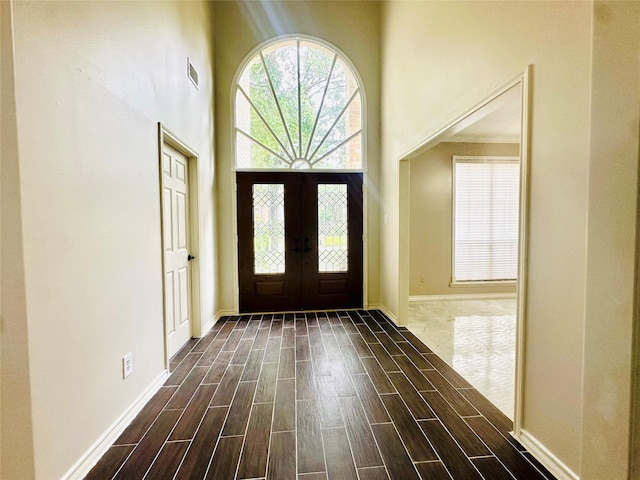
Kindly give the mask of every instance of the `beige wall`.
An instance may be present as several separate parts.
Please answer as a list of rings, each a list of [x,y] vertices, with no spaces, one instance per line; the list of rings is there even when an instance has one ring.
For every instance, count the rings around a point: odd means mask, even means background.
[[[0,280],[2,287],[0,294],[0,316],[1,320],[0,339],[0,478],[34,478],[33,429],[31,406],[30,373],[26,303],[24,283],[24,256],[22,242],[22,229],[20,191],[20,175],[18,163],[18,139],[15,96],[12,13],[12,3],[0,1],[0,43],[2,51],[0,59],[0,173],[1,235]]]
[[[3,322],[11,327],[2,331],[2,351],[5,356],[18,349],[19,358],[2,366],[2,395],[13,386],[10,368],[19,359],[29,356],[20,391],[5,395],[2,404],[2,478],[32,478],[29,468],[34,465],[36,479],[61,478],[164,371],[163,320],[157,125],[160,121],[199,154],[200,264],[203,284],[202,305],[204,323],[212,319],[218,309],[213,293],[217,286],[215,270],[213,134],[212,21],[208,4],[196,2],[14,2],[12,15],[15,44],[15,109],[17,145],[3,161],[16,183],[11,191],[3,192],[3,257],[5,227],[13,228],[7,248],[19,256],[9,266],[3,261],[2,276],[16,282],[17,301],[9,310],[3,297]],[[14,454],[11,424],[13,416],[32,416],[32,448]],[[186,76],[186,57],[190,56],[200,72],[200,89],[196,91]],[[121,356],[133,352],[134,373],[122,381]],[[3,121],[12,116],[4,111],[5,47],[3,43]],[[12,217],[4,218],[5,200]],[[3,4],[3,42],[6,9]]]
[[[232,310],[238,297],[232,280],[237,275],[233,254],[236,248],[233,228],[235,219],[232,207],[235,181],[233,173],[234,162],[232,146],[233,134],[230,105],[234,76],[245,57],[262,42],[283,34],[300,33],[316,36],[335,45],[353,62],[362,79],[366,96],[367,160],[366,178],[368,198],[366,206],[367,222],[366,227],[369,272],[366,278],[370,305],[379,303],[379,230],[378,185],[379,169],[379,2],[353,2],[215,2],[215,43],[221,47],[216,49],[216,140],[218,189],[220,244],[220,277],[226,280],[220,283],[219,294],[221,308]]]
[[[578,472],[580,462],[584,301],[589,142],[590,56],[592,5],[585,2],[388,2],[383,10],[382,41],[382,149],[381,172],[382,214],[389,214],[389,223],[382,226],[381,245],[381,302],[394,312],[399,310],[398,286],[400,279],[410,273],[398,269],[398,160],[428,136],[531,63],[534,68],[531,140],[531,195],[529,288],[524,417],[523,427],[573,470]]]
[[[215,7],[216,53],[216,166],[213,161],[212,20],[208,5],[198,2],[20,2],[0,2],[2,34],[2,202],[2,323],[1,336],[2,478],[60,478],[163,371],[161,268],[156,124],[159,120],[200,154],[199,174],[203,321],[234,307],[233,187],[230,112],[232,79],[242,59],[260,42],[281,33],[299,32],[326,38],[346,53],[361,73],[367,96],[369,300],[402,317],[407,301],[398,294],[409,280],[409,263],[400,264],[400,249],[410,228],[400,222],[401,182],[408,181],[408,162],[398,162],[414,146],[512,76],[532,64],[530,247],[523,429],[583,479],[626,479],[629,425],[634,252],[637,213],[639,33],[638,3],[546,2],[339,2],[217,3]],[[184,75],[188,55],[200,70],[201,88],[196,92]],[[134,353],[134,375],[122,381],[119,360],[128,350]]]
[[[410,296],[431,295],[494,293],[515,293],[515,285],[480,287],[462,286],[450,287],[452,275],[452,171],[452,155],[487,156],[519,156],[519,144],[473,143],[452,143],[444,142],[416,157],[410,160],[410,251],[409,292]]]
[[[584,478],[626,478],[629,412],[629,384],[632,284],[636,204],[638,89],[619,88],[612,78],[626,86],[638,79],[637,3],[621,2],[603,13],[596,7],[596,27],[593,31],[594,4],[586,2],[386,2],[382,15],[382,102],[381,213],[390,215],[388,225],[383,225],[381,237],[381,301],[393,312],[401,311],[399,288],[410,271],[398,268],[400,205],[398,161],[427,137],[527,65],[533,64],[530,161],[529,280],[527,292],[523,431],[573,472],[584,473]],[[609,128],[602,128],[621,104],[625,105],[622,118],[617,118],[610,128],[630,135],[614,148],[617,136],[609,137]],[[622,164],[619,173],[611,165]]]
[[[583,421],[581,479],[625,478],[629,459],[629,413],[631,408],[632,346],[634,323],[634,283],[639,280],[635,265],[638,212],[638,165],[640,121],[640,2],[596,2],[594,11],[590,141],[588,204],[586,307],[584,340]]]

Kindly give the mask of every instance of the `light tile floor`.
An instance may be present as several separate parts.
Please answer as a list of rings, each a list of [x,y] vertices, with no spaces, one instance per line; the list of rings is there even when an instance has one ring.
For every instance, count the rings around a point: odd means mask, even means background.
[[[515,298],[479,300],[432,300],[417,302],[410,302],[408,328],[430,348],[451,366],[507,416],[513,420],[515,374],[516,304]]]

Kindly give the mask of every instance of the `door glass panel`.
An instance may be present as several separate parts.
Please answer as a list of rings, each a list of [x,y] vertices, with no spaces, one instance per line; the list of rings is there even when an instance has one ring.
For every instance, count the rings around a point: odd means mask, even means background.
[[[348,226],[347,203],[347,184],[318,184],[318,264],[320,272],[348,272]]]
[[[253,184],[253,220],[254,274],[272,274],[285,272],[285,236],[284,213],[284,184]]]

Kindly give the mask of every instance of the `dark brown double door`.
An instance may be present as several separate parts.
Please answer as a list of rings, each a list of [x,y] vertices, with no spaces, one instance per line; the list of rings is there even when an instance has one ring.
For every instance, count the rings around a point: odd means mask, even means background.
[[[356,308],[362,308],[362,174],[274,172],[237,172],[238,247],[239,269],[239,307],[241,313],[254,312]]]

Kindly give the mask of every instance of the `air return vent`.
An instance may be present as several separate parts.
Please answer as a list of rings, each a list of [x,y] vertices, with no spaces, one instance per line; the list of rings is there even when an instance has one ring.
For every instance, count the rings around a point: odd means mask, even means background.
[[[187,72],[189,78],[192,82],[196,88],[198,88],[199,82],[199,78],[198,73],[196,69],[192,63],[189,57],[188,56],[187,61],[188,65]]]

